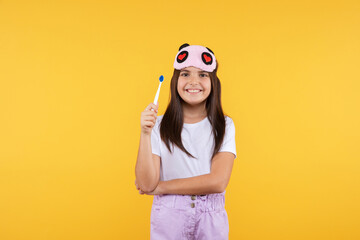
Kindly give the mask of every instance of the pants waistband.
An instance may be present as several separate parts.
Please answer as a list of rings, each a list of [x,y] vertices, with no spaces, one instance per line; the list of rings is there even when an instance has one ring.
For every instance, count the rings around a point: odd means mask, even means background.
[[[192,209],[197,209],[201,211],[213,211],[217,210],[224,209],[225,205],[225,192],[221,193],[202,195],[154,195],[153,204],[154,208],[159,208],[163,207],[183,210]]]

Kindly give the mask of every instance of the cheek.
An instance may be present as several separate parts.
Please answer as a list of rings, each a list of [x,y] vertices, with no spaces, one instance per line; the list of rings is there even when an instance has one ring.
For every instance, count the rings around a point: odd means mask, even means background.
[[[212,87],[211,84],[211,80],[210,80],[206,82],[206,87],[210,93]]]
[[[185,86],[184,87],[185,83],[185,82],[180,80],[180,78],[177,85],[177,87],[178,91],[182,91]]]

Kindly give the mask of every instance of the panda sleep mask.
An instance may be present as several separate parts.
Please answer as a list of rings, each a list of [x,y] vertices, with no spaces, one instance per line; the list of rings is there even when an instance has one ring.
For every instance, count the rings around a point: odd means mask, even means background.
[[[187,67],[193,66],[203,70],[204,71],[209,72],[213,72],[216,67],[216,59],[212,51],[208,48],[203,46],[197,45],[190,45],[186,43],[181,46],[180,47],[178,52],[175,58],[174,64],[174,68],[178,70],[180,70]]]

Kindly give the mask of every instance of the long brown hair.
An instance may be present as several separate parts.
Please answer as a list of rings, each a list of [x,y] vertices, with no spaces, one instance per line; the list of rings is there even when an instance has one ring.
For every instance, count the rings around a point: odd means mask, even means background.
[[[181,136],[183,125],[183,119],[182,100],[177,90],[178,80],[180,74],[180,70],[174,70],[170,85],[171,91],[171,99],[163,116],[160,127],[160,135],[170,152],[172,152],[170,148],[170,143],[174,144],[183,151],[190,157],[196,158],[186,150],[182,143]],[[225,117],[222,109],[221,100],[221,86],[219,78],[217,76],[218,62],[213,72],[209,72],[211,83],[211,91],[206,101],[206,106],[207,116],[212,126],[212,130],[215,142],[212,158],[219,150],[224,139],[226,123],[225,122]]]

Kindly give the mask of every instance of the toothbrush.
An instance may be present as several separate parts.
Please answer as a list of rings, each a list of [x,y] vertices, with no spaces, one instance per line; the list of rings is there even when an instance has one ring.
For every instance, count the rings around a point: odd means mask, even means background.
[[[164,79],[163,75],[162,74],[159,78],[159,82],[160,81],[158,89],[154,100],[154,104],[157,105],[157,103],[160,91],[161,85]]]

